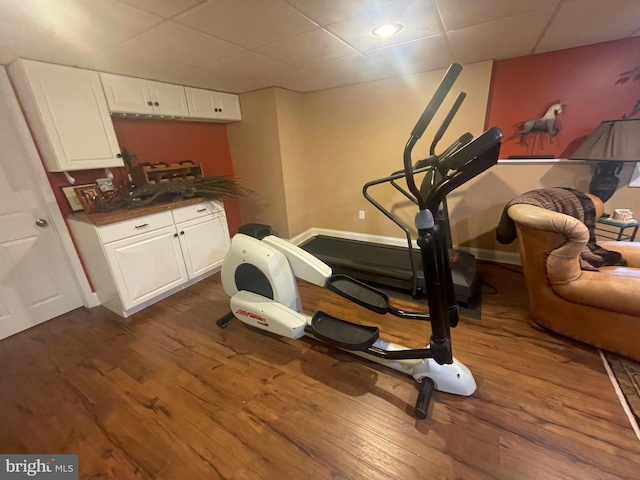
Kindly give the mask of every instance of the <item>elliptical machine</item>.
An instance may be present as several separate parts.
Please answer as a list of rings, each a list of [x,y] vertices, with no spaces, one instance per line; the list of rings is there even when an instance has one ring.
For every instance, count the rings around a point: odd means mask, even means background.
[[[404,170],[391,177],[398,179],[404,177],[419,209],[415,217],[430,313],[403,311],[391,305],[385,293],[344,275],[333,275],[328,266],[304,250],[265,231],[255,237],[240,233],[234,236],[222,266],[222,281],[225,292],[230,296],[231,311],[216,322],[223,329],[234,317],[251,326],[290,338],[300,338],[305,335],[409,375],[421,383],[414,411],[417,418],[426,418],[429,404],[434,388],[444,392],[468,396],[476,390],[476,383],[469,369],[452,356],[450,328],[458,323],[458,312],[449,263],[448,246],[442,232],[444,218],[434,214],[448,193],[497,163],[502,131],[492,128],[473,141],[446,150],[447,155],[428,157],[415,171],[412,165],[411,153],[462,70],[460,65],[453,63],[415,126],[404,149]],[[431,322],[432,335],[427,348],[411,349],[380,339],[378,327],[355,324],[318,311],[312,317],[303,313],[295,276],[328,289],[378,314],[391,314],[402,319]],[[442,177],[426,195],[415,185],[414,174],[436,168]]]

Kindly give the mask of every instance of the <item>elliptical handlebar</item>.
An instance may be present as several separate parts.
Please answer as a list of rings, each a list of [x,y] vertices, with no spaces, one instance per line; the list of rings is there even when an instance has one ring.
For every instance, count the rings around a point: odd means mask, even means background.
[[[465,92],[460,92],[457,97],[452,107],[445,118],[440,127],[434,136],[434,138],[430,147],[430,155],[435,155],[435,150],[436,146],[439,142],[455,116],[467,95]]]
[[[426,199],[422,195],[416,185],[413,175],[411,153],[416,142],[422,135],[430,123],[460,74],[462,70],[462,66],[456,63],[450,66],[432,98],[420,117],[413,129],[404,150],[403,158],[405,175],[408,187],[411,192],[415,197],[421,210],[424,209]]]

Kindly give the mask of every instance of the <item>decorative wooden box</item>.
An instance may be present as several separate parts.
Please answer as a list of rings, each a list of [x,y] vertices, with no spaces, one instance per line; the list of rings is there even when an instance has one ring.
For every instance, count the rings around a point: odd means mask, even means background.
[[[176,164],[168,164],[163,162],[154,164],[145,164],[137,166],[132,169],[132,177],[137,186],[142,186],[146,184],[153,184],[167,182],[177,179],[193,179],[203,176],[201,165],[190,160],[186,160]]]

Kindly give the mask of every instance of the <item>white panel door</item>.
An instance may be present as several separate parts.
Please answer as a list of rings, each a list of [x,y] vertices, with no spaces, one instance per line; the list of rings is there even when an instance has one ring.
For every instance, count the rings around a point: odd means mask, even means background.
[[[20,60],[16,69],[22,68],[30,87],[36,106],[36,111],[27,110],[27,118],[43,129],[34,129],[38,142],[50,143],[53,153],[53,158],[44,157],[49,171],[58,171],[103,168],[123,166],[123,161],[119,158],[120,152],[101,82],[97,72],[37,62]],[[19,94],[27,93],[23,92],[19,81],[18,86]]]
[[[184,87],[183,86],[151,81],[147,81],[151,99],[153,103],[154,114],[158,115],[173,116],[188,116],[189,112],[186,99]]]
[[[36,152],[23,117],[4,68],[0,67],[0,312],[0,340],[83,305],[80,294],[61,244],[47,215],[45,206],[30,170],[28,156]]]
[[[203,274],[221,265],[224,258],[229,248],[230,242],[227,223],[224,214],[204,219],[198,219],[177,224],[182,251],[188,274],[190,279]]]
[[[180,242],[174,226],[170,226],[104,245],[104,249],[121,299],[125,310],[151,299],[187,281],[188,279],[180,248]]]
[[[110,111],[124,113],[153,114],[154,110],[146,80],[135,78],[103,73],[100,73],[100,76]]]

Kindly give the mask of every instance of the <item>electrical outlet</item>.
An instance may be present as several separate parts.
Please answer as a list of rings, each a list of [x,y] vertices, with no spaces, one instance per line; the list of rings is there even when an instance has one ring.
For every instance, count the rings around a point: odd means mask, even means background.
[[[359,218],[360,220],[364,220],[365,218],[365,211],[361,210],[359,210]]]

